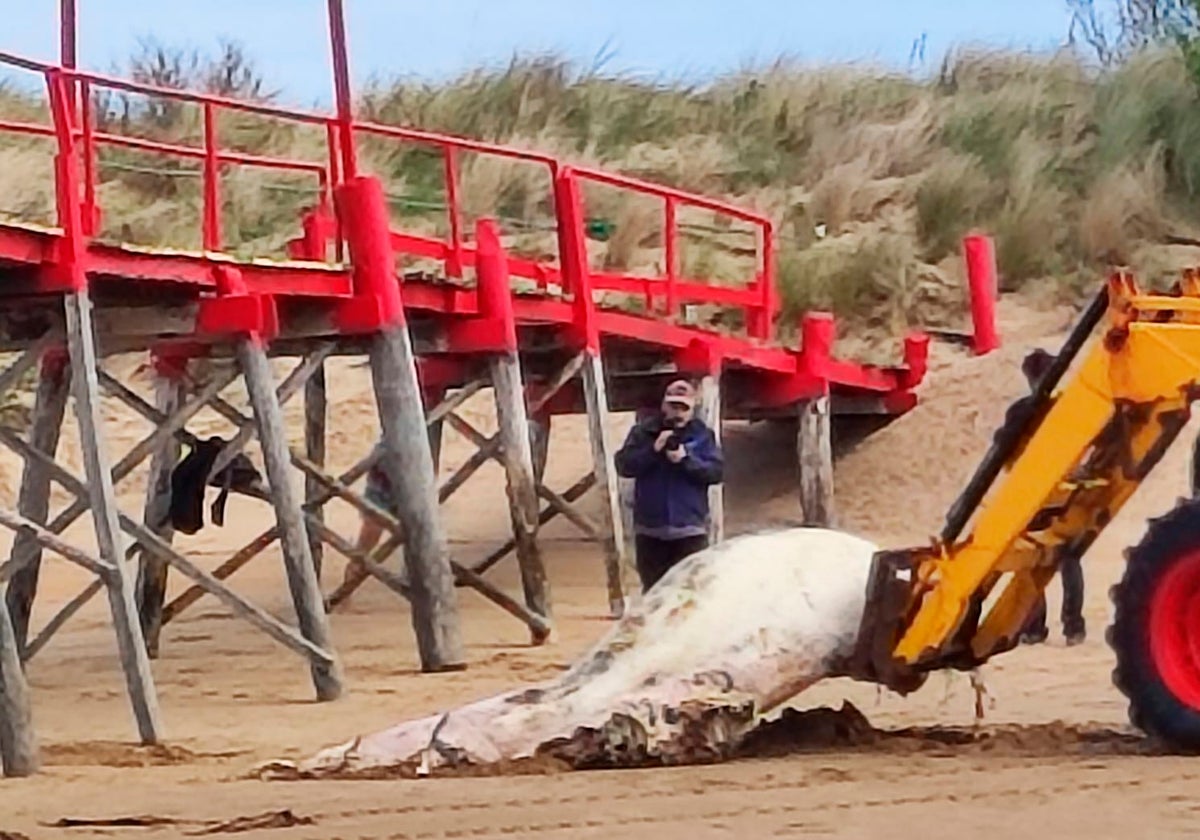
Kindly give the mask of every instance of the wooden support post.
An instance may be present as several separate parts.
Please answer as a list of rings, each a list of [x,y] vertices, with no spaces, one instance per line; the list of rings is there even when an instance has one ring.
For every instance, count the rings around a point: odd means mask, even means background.
[[[515,351],[494,356],[489,360],[501,442],[501,455],[506,475],[506,489],[526,606],[549,620],[551,616],[549,588],[537,536],[540,513],[528,419],[519,360]],[[535,645],[545,643],[548,634],[535,634],[532,640]]]
[[[173,532],[169,519],[171,499],[171,475],[180,457],[180,442],[177,436],[173,435],[164,439],[152,455],[144,505],[143,523],[169,544],[172,540]],[[150,658],[157,658],[158,654],[168,575],[168,564],[157,554],[141,546],[137,593],[142,630]],[[173,371],[159,370],[155,382],[155,403],[157,411],[168,417],[172,416],[184,405],[186,394],[183,379]]]
[[[722,439],[722,413],[719,371],[702,377],[699,391],[700,403],[698,410],[700,418],[712,431],[719,447]],[[709,543],[714,545],[724,540],[724,505],[723,482],[709,487],[708,493],[710,510],[708,533]]]
[[[304,638],[319,648],[332,652],[328,619],[312,559],[300,501],[294,486],[285,427],[272,373],[264,348],[254,336],[238,340],[237,353],[255,416],[271,497],[280,531],[279,536],[291,594],[300,630]],[[330,661],[309,660],[317,700],[333,701],[342,694],[342,678],[340,665],[334,656]]]
[[[29,776],[36,771],[38,764],[38,750],[33,726],[29,694],[21,663],[21,653],[4,599],[0,599],[0,768],[6,777]]]
[[[125,560],[113,485],[113,472],[100,423],[97,360],[92,321],[92,306],[87,290],[80,290],[65,297],[65,313],[71,368],[72,391],[97,542],[101,558],[113,567],[105,582],[120,656],[139,734],[143,744],[156,744],[160,739],[160,724],[156,692],[135,603],[133,581]]]
[[[803,517],[802,522],[805,527],[834,527],[834,498],[830,403],[829,396],[825,394],[800,403],[797,445],[799,469],[800,499]]]
[[[326,441],[327,403],[325,367],[323,360],[305,383],[304,399],[305,413],[305,456],[316,465],[323,468],[325,463]],[[320,581],[323,562],[323,541],[314,533],[309,531],[310,551],[317,579]],[[310,504],[322,492],[319,484],[306,475],[305,486],[305,503]],[[324,519],[322,505],[311,509],[311,514],[323,523]]]
[[[407,325],[401,324],[384,327],[371,341],[370,362],[384,445],[382,461],[395,496],[399,518],[406,539],[405,559],[412,596],[412,618],[423,672],[462,669],[465,663],[454,578],[449,559],[447,542],[439,514],[434,471],[415,360]]]
[[[542,416],[531,415],[528,421],[530,442],[535,482],[539,485],[543,483],[546,468],[548,461],[549,441],[551,432],[551,417],[547,414]]]
[[[602,360],[599,353],[588,352],[582,368],[583,386],[588,418],[589,435],[593,457],[593,471],[605,500],[602,509],[601,533],[611,617],[618,618],[624,614],[625,604],[623,577],[626,553],[618,480],[614,462],[614,451],[606,433],[609,412]]]
[[[53,351],[43,358],[36,394],[29,441],[34,448],[54,458],[57,449],[69,390],[69,376],[64,357]],[[32,558],[12,575],[5,597],[18,648],[24,660],[31,613],[37,589],[42,551],[40,545],[23,531],[15,536],[10,558],[27,554]],[[40,464],[27,460],[24,464],[17,509],[22,517],[43,525],[47,522],[50,490],[50,475]]]

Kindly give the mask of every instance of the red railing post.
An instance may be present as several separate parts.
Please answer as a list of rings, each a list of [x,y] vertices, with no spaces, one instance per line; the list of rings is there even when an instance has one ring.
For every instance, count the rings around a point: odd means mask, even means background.
[[[58,149],[55,159],[55,186],[57,221],[63,232],[63,240],[58,251],[58,265],[62,282],[73,291],[81,291],[87,287],[86,266],[86,241],[81,211],[79,176],[69,92],[66,78],[62,70],[53,68],[46,72],[47,86]]]
[[[762,341],[769,341],[773,336],[773,326],[776,306],[775,283],[776,278],[773,233],[773,229],[769,222],[763,221],[760,227],[762,235],[761,253],[762,257],[762,271],[759,277],[760,302],[750,329],[751,336]]]
[[[330,189],[335,192],[342,182],[340,166],[339,141],[338,127],[335,121],[327,121],[325,124],[329,157],[329,179]],[[339,263],[343,261],[345,252],[345,245],[341,220],[335,206],[331,206],[331,215],[334,220],[334,234],[335,260]]]
[[[675,285],[678,273],[677,258],[677,212],[676,203],[673,197],[667,196],[665,200],[664,239],[666,270],[665,314],[668,320],[673,320],[676,314],[676,289]]]
[[[343,220],[352,267],[353,298],[343,304],[339,314],[339,326],[347,332],[373,332],[384,327],[403,326],[406,322],[399,285],[396,278],[395,256],[391,246],[387,207],[381,182],[375,177],[360,176],[348,179],[334,191],[339,217]]]
[[[83,156],[84,201],[82,217],[85,234],[90,237],[97,234],[100,224],[99,208],[96,198],[96,155],[90,85],[85,78],[80,84]]]
[[[446,277],[461,278],[463,273],[462,244],[462,220],[458,197],[456,151],[452,145],[443,145],[444,161],[444,171],[450,231],[451,246],[445,267]]]
[[[570,167],[562,167],[555,178],[555,200],[561,265],[564,288],[572,296],[574,337],[587,351],[599,353],[599,335],[586,246],[584,216],[578,180]]]
[[[211,103],[205,102],[203,106],[204,140],[203,184],[203,248],[207,251],[219,251],[221,247],[221,212],[219,183],[220,173],[216,123],[214,109]]]
[[[975,354],[981,355],[994,351],[1000,344],[995,321],[995,305],[998,292],[997,271],[993,245],[990,237],[973,233],[964,238],[963,247],[968,282],[969,298],[973,328],[972,346]]]
[[[492,218],[482,218],[476,222],[476,271],[479,312],[482,317],[498,324],[502,332],[504,351],[516,353],[517,349],[516,323],[511,290],[508,260],[501,241],[498,225]]]

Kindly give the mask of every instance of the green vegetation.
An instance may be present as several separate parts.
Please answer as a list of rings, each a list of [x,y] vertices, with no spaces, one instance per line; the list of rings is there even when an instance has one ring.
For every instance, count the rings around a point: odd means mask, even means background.
[[[1039,57],[1002,53],[956,53],[928,80],[852,67],[806,68],[780,63],[693,88],[582,72],[555,58],[521,59],[500,70],[474,72],[446,84],[378,83],[360,94],[361,115],[370,120],[441,131],[528,148],[736,201],[769,213],[777,221],[784,334],[805,307],[832,307],[841,318],[890,334],[914,326],[957,326],[962,315],[959,244],[962,235],[975,228],[995,235],[1003,290],[1031,288],[1067,298],[1114,262],[1126,262],[1160,282],[1172,267],[1161,243],[1165,235],[1190,236],[1200,232],[1200,97],[1192,52],[1170,46],[1140,49],[1100,70],[1071,53]],[[105,236],[195,248],[199,239],[200,184],[194,163],[107,148],[100,167]],[[498,214],[517,251],[540,256],[554,253],[548,178],[537,166],[466,154],[459,164],[468,223],[481,214]],[[296,230],[297,214],[316,199],[312,179],[241,167],[223,178],[224,232],[229,247],[252,254],[274,254]],[[363,167],[385,178],[396,222],[416,231],[446,232],[440,156],[413,146],[369,139],[361,149]],[[588,214],[596,219],[593,262],[613,270],[662,266],[659,206],[610,189],[588,191]],[[234,46],[210,60],[148,46],[125,71],[156,83],[202,87],[269,99],[262,76]],[[47,222],[52,215],[49,142],[0,135],[0,214]],[[749,271],[746,232],[708,214],[684,213],[684,270],[732,282]],[[115,97],[97,101],[99,127],[158,139],[199,144],[201,121],[195,110]],[[244,151],[319,161],[325,157],[323,133],[255,118],[226,116],[220,125],[224,144]],[[0,118],[32,119],[45,112],[42,102],[0,86]]]

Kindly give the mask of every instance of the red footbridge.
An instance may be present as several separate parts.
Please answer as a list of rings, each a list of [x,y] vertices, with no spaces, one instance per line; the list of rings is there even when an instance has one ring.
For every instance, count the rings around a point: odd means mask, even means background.
[[[271,345],[305,333],[298,325],[316,323],[350,338],[378,327],[391,295],[380,298],[363,280],[365,264],[389,264],[421,361],[423,386],[452,384],[460,361],[505,343],[496,310],[511,310],[522,360],[536,377],[539,357],[591,345],[603,352],[612,410],[632,409],[653,401],[666,375],[720,373],[725,418],[785,416],[807,399],[829,395],[832,413],[895,415],[911,408],[926,368],[927,336],[910,335],[896,354],[896,366],[878,367],[834,357],[835,320],[827,313],[807,313],[794,325],[780,325],[773,222],[764,214],[714,199],[564,161],[546,154],[352,118],[344,52],[334,45],[340,108],[323,114],[158,87],[73,69],[73,53],[60,65],[0,53],[4,69],[42,76],[48,107],[46,121],[0,119],[0,135],[45,138],[47,178],[54,178],[57,224],[46,225],[0,215],[0,295],[10,303],[56,296],[85,282],[98,303],[172,302],[184,316],[140,327],[155,347],[196,351],[232,333],[251,329]],[[102,232],[104,184],[97,163],[100,151],[117,146],[191,165],[202,181],[202,249],[180,250],[136,244]],[[545,170],[558,253],[528,258],[503,251],[504,231],[489,217],[466,223],[459,166],[463,155],[499,158]],[[276,258],[238,258],[225,244],[222,234],[222,178],[235,168],[269,169],[310,178],[318,200],[299,217],[286,247]],[[448,236],[428,236],[380,218],[382,183],[366,169],[363,143],[423,148],[441,157]],[[660,207],[662,255],[659,272],[621,273],[605,270],[590,251],[587,190],[597,186]],[[739,285],[687,274],[681,268],[680,214],[699,210],[752,236],[754,267]],[[115,127],[97,128],[94,102],[104,93],[132,95],[194,108],[202,117],[202,140],[193,145],[158,142]],[[319,134],[325,148],[318,159],[300,160],[240,152],[220,134],[221,121],[247,115]],[[474,278],[489,249],[499,252],[509,294],[488,293]],[[569,391],[546,408],[553,413],[581,410]],[[716,311],[728,327],[705,324],[695,313]],[[778,339],[780,334],[799,335],[793,347]]]

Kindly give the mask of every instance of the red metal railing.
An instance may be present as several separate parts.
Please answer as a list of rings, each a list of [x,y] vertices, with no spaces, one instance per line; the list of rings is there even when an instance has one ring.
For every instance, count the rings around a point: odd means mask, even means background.
[[[229,165],[283,170],[313,175],[317,180],[318,212],[332,214],[330,173],[336,168],[336,149],[330,148],[328,164],[270,156],[255,155],[221,149],[217,121],[218,112],[227,110],[323,126],[327,125],[327,117],[122,80],[98,74],[59,68],[0,52],[0,62],[41,74],[52,99],[57,78],[65,84],[68,101],[69,137],[62,136],[60,127],[0,120],[0,131],[61,138],[59,153],[63,154],[65,142],[82,161],[81,212],[84,236],[95,237],[99,228],[100,209],[97,197],[97,148],[102,145],[130,149],[200,162],[202,182],[202,240],[205,251],[222,251],[220,178],[222,166]],[[114,90],[198,105],[203,113],[202,145],[198,147],[96,131],[92,93],[96,88]],[[63,191],[60,184],[58,218],[62,226],[68,210],[61,205],[74,191]]]
[[[52,109],[53,126],[0,120],[0,131],[44,136],[58,140],[59,154],[78,162],[56,169],[59,220],[65,231],[73,211],[81,216],[79,235],[89,239],[98,232],[97,147],[107,145],[198,161],[202,180],[202,241],[206,251],[222,250],[220,176],[223,166],[252,166],[302,173],[316,177],[319,195],[317,215],[336,218],[331,197],[334,187],[358,175],[358,138],[367,136],[438,149],[442,156],[449,234],[445,239],[392,230],[392,247],[397,255],[439,260],[446,276],[458,278],[478,261],[477,247],[467,241],[461,197],[459,161],[464,152],[488,155],[546,167],[558,230],[558,261],[552,262],[509,256],[509,275],[533,281],[542,289],[557,283],[569,297],[590,297],[594,291],[615,291],[644,297],[648,313],[674,321],[682,304],[703,303],[740,308],[746,312],[747,332],[758,340],[770,339],[776,310],[772,223],[767,217],[727,203],[632,178],[595,170],[570,168],[549,155],[430,132],[352,120],[349,114],[325,115],[138,83],[105,75],[52,66],[0,52],[0,62],[43,75],[53,103],[58,89],[59,107]],[[582,206],[580,183],[597,183],[662,202],[665,267],[663,275],[621,275],[594,270],[586,260],[584,208],[563,206],[566,194]],[[680,273],[678,212],[689,207],[709,211],[748,224],[757,232],[756,267],[753,278],[742,288],[720,287]],[[100,88],[198,105],[204,118],[202,146],[174,144],[94,130],[93,90]],[[258,115],[322,128],[328,155],[324,162],[254,155],[222,149],[217,124],[221,111]],[[305,222],[304,250],[310,259],[323,258],[325,242],[332,237],[340,259],[344,248],[341,231]],[[564,246],[583,252],[565,257]],[[74,177],[69,171],[81,165],[83,174]],[[569,189],[561,189],[564,178],[572,182]]]
[[[398,253],[441,261],[447,277],[462,278],[464,267],[474,267],[477,258],[476,249],[466,244],[462,205],[460,198],[459,158],[464,151],[545,166],[551,189],[559,167],[558,161],[549,155],[446,135],[367,122],[353,122],[351,136],[364,135],[386,138],[438,150],[443,157],[443,187],[446,197],[449,233],[449,240],[444,240],[396,231],[392,234],[393,246]],[[535,281],[543,291],[549,283],[560,281],[560,269],[554,265],[510,256],[509,271],[512,276]]]
[[[658,312],[671,320],[677,316],[680,303],[705,303],[742,307],[750,316],[747,320],[749,333],[756,338],[769,339],[776,307],[773,291],[774,267],[771,253],[773,234],[772,222],[767,217],[728,203],[616,174],[589,168],[574,168],[574,175],[582,180],[606,185],[661,199],[663,207],[663,229],[665,276],[657,277],[594,273],[592,280],[593,289],[620,291],[644,296],[648,313]],[[757,249],[758,263],[753,280],[743,288],[716,286],[698,279],[680,277],[678,212],[681,206],[705,210],[747,223],[757,231],[759,243]],[[656,300],[660,296],[664,302],[662,309],[656,308]]]

